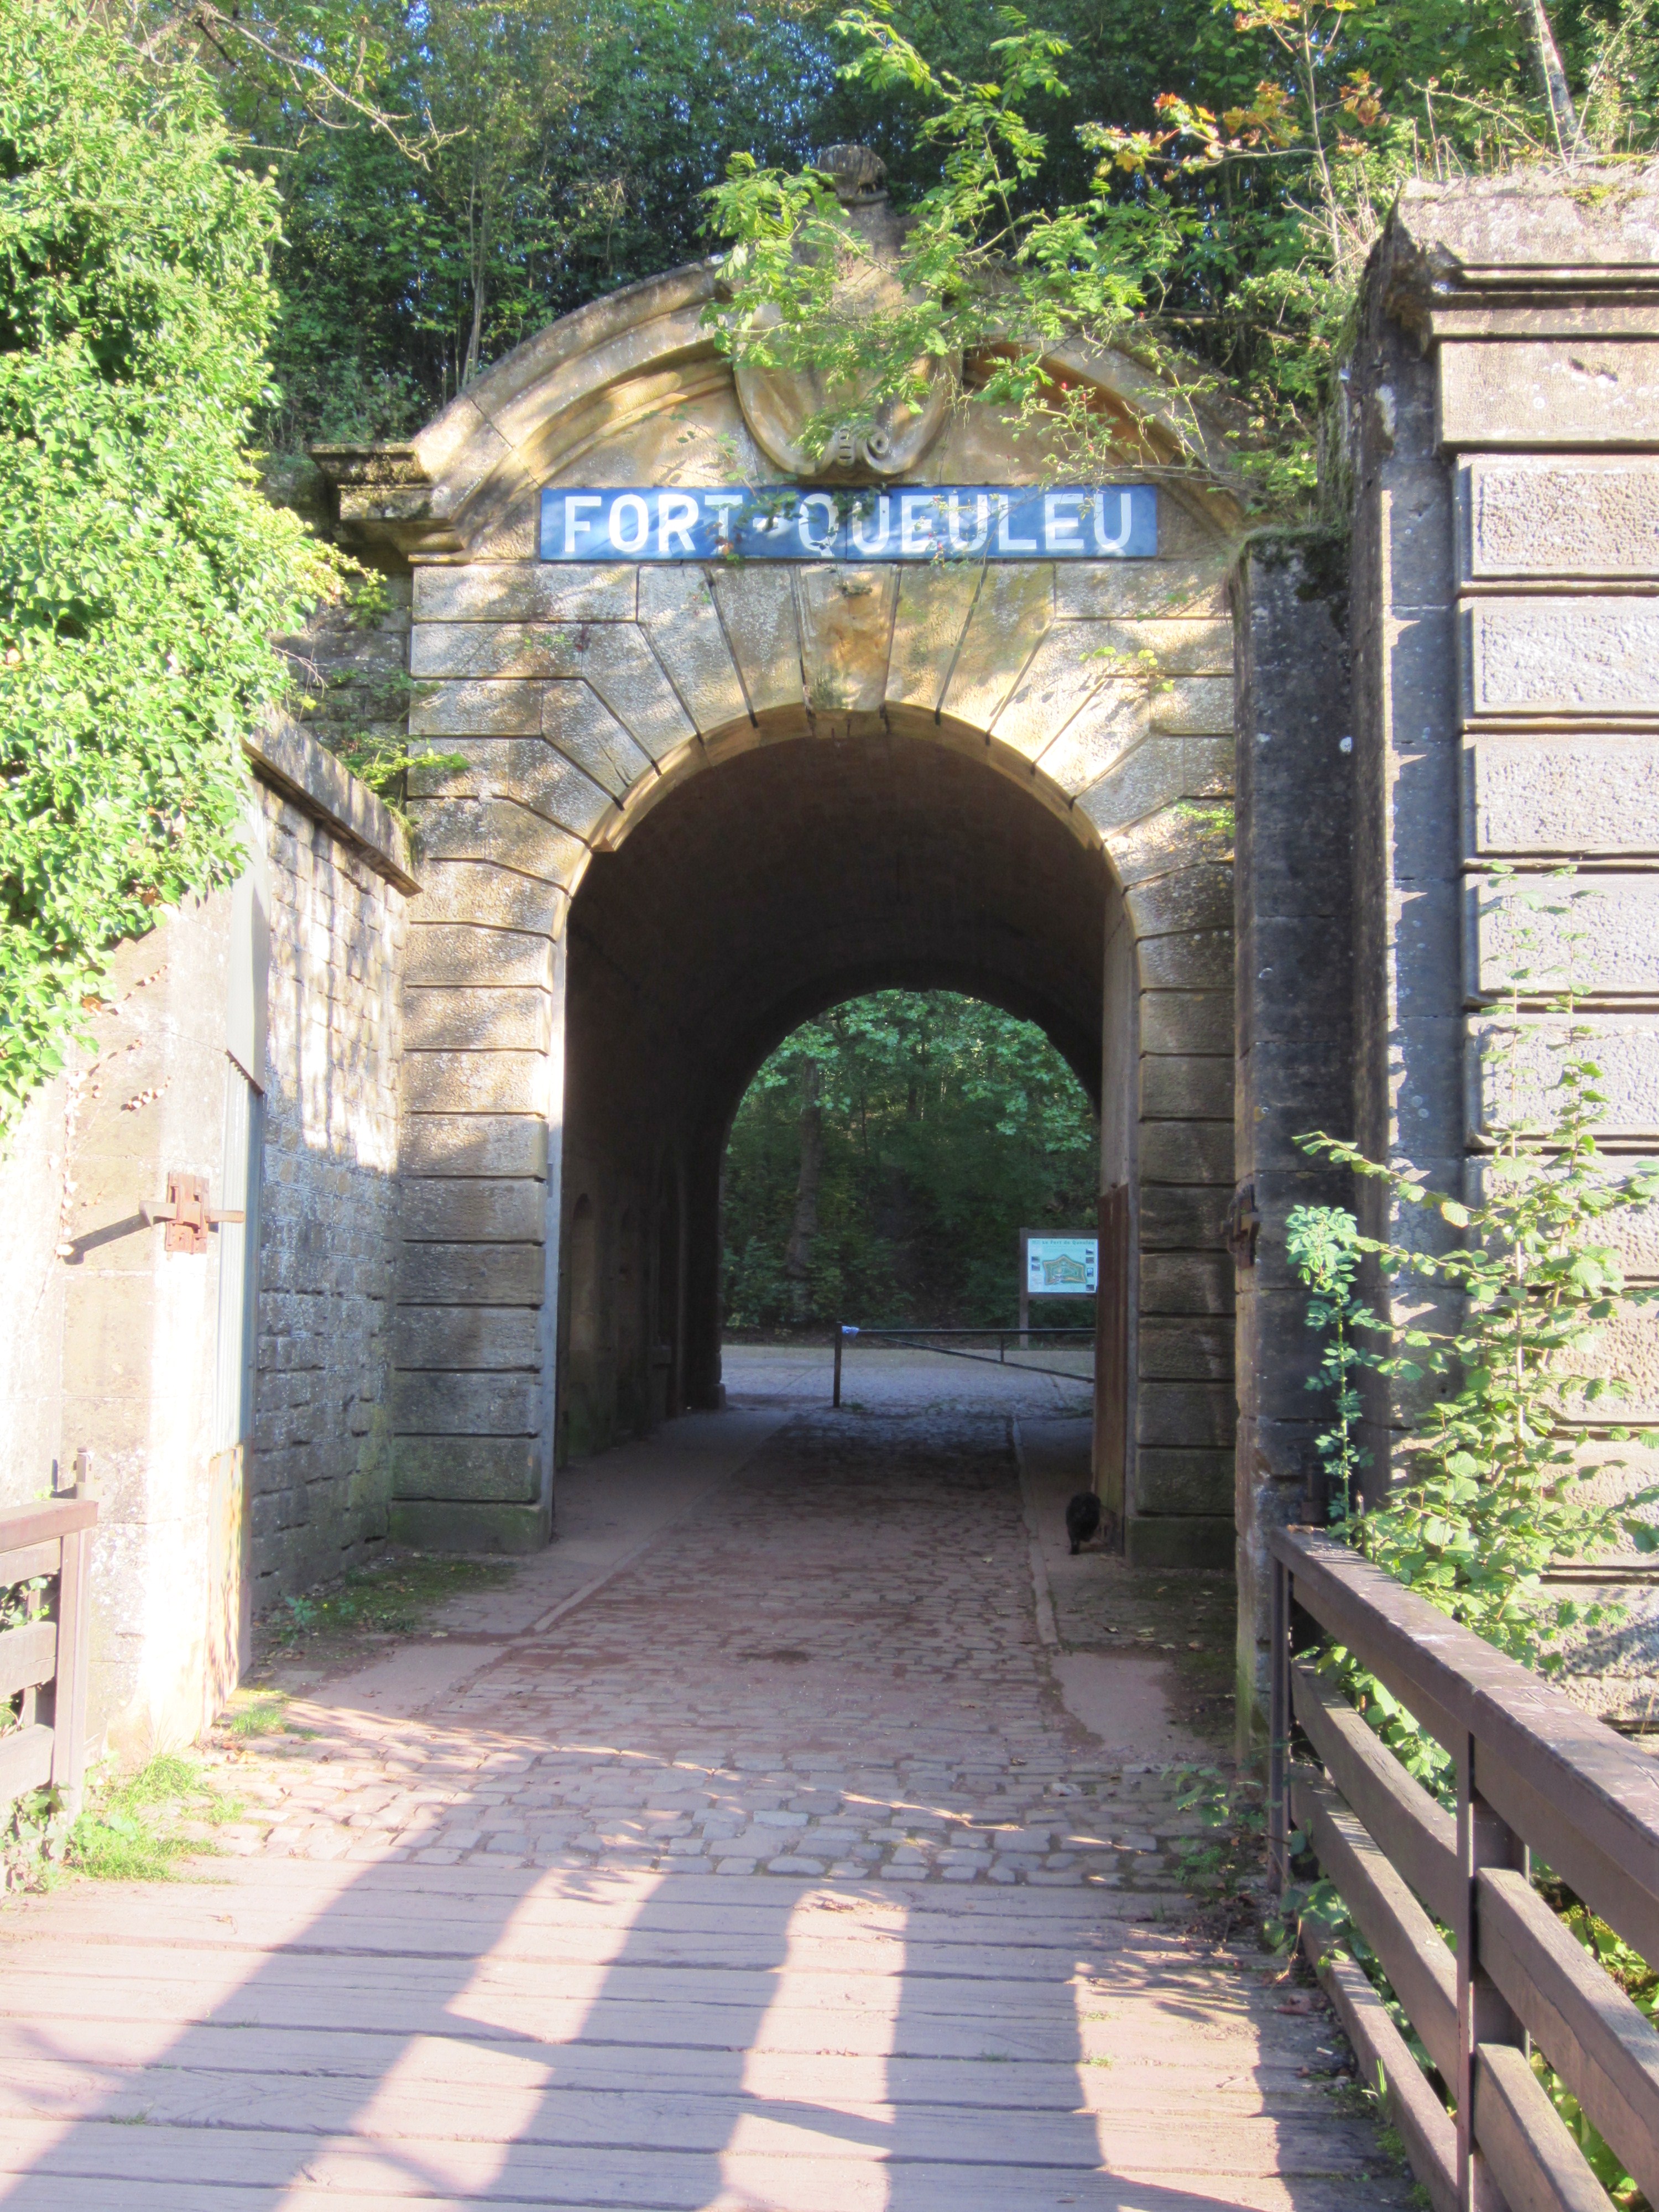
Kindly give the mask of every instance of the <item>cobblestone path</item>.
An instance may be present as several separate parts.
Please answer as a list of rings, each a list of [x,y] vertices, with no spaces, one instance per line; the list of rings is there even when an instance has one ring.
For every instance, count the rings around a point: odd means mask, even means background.
[[[1072,2203],[1115,2212],[1324,2212],[1407,2202],[1368,2121],[1334,2096],[1331,2023],[1249,1946],[1218,1951],[1192,1933],[1170,1844],[1183,1828],[1170,1775],[1083,1731],[1059,1704],[1036,1628],[1019,1484],[1000,1419],[931,1414],[877,1422],[798,1418],[679,1525],[574,1608],[502,1635],[477,1598],[435,1638],[447,1686],[371,1712],[321,1697],[291,1717],[313,1733],[237,1760],[234,1785],[248,1808],[202,1882],[162,1888],[81,1885],[0,1920],[0,2204],[142,2212],[254,2207],[531,2204],[678,2212],[1014,2212]]]

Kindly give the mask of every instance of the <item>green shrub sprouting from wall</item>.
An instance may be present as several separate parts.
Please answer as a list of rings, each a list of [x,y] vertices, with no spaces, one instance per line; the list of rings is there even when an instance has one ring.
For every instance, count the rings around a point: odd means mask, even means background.
[[[280,217],[273,186],[236,165],[211,84],[191,66],[151,72],[81,8],[0,0],[0,1130],[61,1056],[97,999],[104,953],[118,940],[150,928],[161,910],[236,873],[244,775],[239,744],[283,687],[284,668],[267,641],[297,626],[335,580],[332,556],[261,495],[246,451],[250,412],[268,396],[264,342],[276,307],[267,268]]]

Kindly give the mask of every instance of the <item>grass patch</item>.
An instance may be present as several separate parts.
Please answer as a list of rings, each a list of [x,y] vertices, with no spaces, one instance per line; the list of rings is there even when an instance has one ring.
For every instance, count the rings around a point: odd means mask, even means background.
[[[299,1596],[284,1596],[267,1624],[276,1643],[286,1650],[308,1637],[332,1634],[406,1634],[415,1632],[433,1607],[460,1594],[501,1585],[514,1572],[511,1564],[464,1557],[410,1555],[377,1567],[353,1570],[341,1582]]]
[[[213,1851],[212,1843],[184,1833],[185,1823],[221,1823],[240,1817],[240,1803],[220,1790],[199,1762],[179,1753],[159,1753],[133,1773],[94,1780],[88,1791],[87,1802],[70,1832],[66,1864],[94,1879],[145,1881],[175,1880],[179,1859]]]
[[[252,1741],[289,1729],[287,1713],[288,1694],[276,1690],[249,1694],[240,1691],[234,1693],[230,1705],[215,1723],[218,1732],[240,1741]]]

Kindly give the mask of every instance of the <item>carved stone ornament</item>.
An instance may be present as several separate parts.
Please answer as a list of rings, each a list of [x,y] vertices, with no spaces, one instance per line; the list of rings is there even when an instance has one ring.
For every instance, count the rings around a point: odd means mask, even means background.
[[[923,365],[929,389],[921,407],[885,402],[862,437],[843,426],[822,459],[811,458],[799,441],[803,427],[837,397],[817,371],[764,368],[740,363],[735,369],[736,391],[745,421],[762,452],[778,467],[795,477],[846,481],[895,478],[911,471],[938,436],[950,405],[953,379],[951,365],[930,360]],[[868,258],[854,264],[843,283],[841,304],[850,315],[895,307],[902,296],[894,273],[903,232],[884,192],[885,165],[872,149],[860,145],[836,145],[823,150],[815,165],[832,176],[840,204],[869,249]]]

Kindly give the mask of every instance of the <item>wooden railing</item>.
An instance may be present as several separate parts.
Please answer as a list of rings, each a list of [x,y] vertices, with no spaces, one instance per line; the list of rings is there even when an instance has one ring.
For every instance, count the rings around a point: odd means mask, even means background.
[[[21,1691],[20,1725],[0,1735],[0,1816],[22,1795],[47,1785],[56,1788],[71,1813],[78,1808],[84,1765],[88,1632],[88,1567],[97,1504],[89,1499],[74,1498],[0,1512],[0,1590],[47,1577],[54,1586],[31,1601],[30,1614],[21,1625],[0,1632],[0,1698],[8,1700]]]
[[[1527,1671],[1332,1539],[1290,1529],[1275,1534],[1270,1855],[1282,1882],[1290,1828],[1302,1829],[1388,1978],[1453,2106],[1451,2112],[1414,2059],[1367,1977],[1352,1963],[1326,1957],[1321,1972],[1370,2084],[1382,2069],[1388,2107],[1437,2212],[1608,2212],[1610,2203],[1528,2060],[1539,2049],[1652,2205],[1659,2206],[1659,2033],[1532,1887],[1532,1853],[1644,1959],[1659,1964],[1659,1765]],[[1334,1685],[1295,1655],[1316,1643],[1309,1619],[1374,1674],[1454,1759],[1458,1785],[1455,1818],[1414,1782]]]

